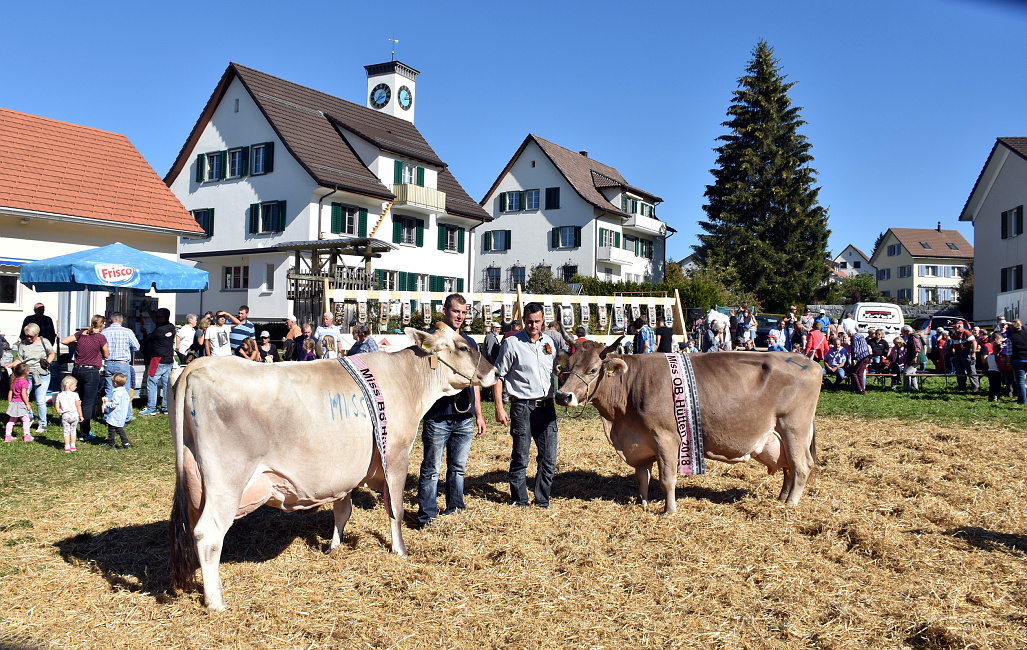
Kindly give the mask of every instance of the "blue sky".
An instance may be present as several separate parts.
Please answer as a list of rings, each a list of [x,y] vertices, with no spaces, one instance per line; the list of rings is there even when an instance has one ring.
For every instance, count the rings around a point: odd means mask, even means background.
[[[616,167],[629,182],[664,198],[656,213],[679,231],[668,242],[668,260],[686,256],[695,242],[705,193],[731,95],[759,38],[768,40],[793,86],[790,96],[808,123],[802,130],[812,143],[823,205],[829,210],[830,248],[835,255],[851,242],[869,254],[877,234],[889,227],[957,228],[972,242],[973,228],[956,220],[997,136],[1027,135],[1022,101],[1025,61],[1019,36],[1027,22],[1027,5],[993,0],[919,0],[851,3],[795,1],[655,2],[597,2],[446,3],[293,2],[147,3],[12,3],[3,10],[4,55],[0,64],[0,103],[2,107],[126,134],[161,177],[166,173],[230,60],[364,105],[365,65],[389,60],[392,34],[399,40],[395,57],[419,70],[416,124],[471,196],[479,200],[529,131]]]

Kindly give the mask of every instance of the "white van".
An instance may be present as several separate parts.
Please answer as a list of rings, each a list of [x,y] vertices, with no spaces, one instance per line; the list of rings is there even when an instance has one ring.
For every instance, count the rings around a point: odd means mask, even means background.
[[[858,331],[863,334],[867,333],[868,328],[878,329],[884,328],[887,337],[898,335],[905,324],[902,310],[898,305],[890,303],[870,302],[862,302],[844,307],[842,319],[851,318],[856,321]]]

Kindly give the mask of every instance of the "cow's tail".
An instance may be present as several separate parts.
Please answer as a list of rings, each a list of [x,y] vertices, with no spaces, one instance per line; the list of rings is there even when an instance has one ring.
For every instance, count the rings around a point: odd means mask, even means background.
[[[169,563],[173,589],[190,589],[194,583],[196,570],[199,566],[192,525],[189,515],[189,505],[186,487],[185,468],[185,449],[184,434],[187,382],[183,380],[184,372],[179,374],[168,391],[171,401],[169,410],[171,430],[176,458],[176,482],[172,509],[169,521],[169,538],[170,544]]]
[[[809,450],[813,461],[811,468],[811,474],[816,471],[819,462],[816,450],[816,426],[814,421],[812,425],[812,432],[810,446]]]

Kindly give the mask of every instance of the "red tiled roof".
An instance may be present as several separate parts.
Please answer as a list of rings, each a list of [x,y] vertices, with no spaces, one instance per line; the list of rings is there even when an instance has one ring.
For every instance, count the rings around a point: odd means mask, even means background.
[[[102,221],[169,229],[171,234],[183,232],[197,233],[203,230],[124,135],[4,109],[0,109],[0,206],[40,212],[95,219]]]

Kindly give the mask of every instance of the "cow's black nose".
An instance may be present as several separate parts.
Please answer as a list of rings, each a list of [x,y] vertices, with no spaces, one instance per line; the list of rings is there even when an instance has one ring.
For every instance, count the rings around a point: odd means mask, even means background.
[[[565,405],[570,402],[571,395],[567,393],[561,392],[557,392],[555,395],[556,402],[562,405]]]

